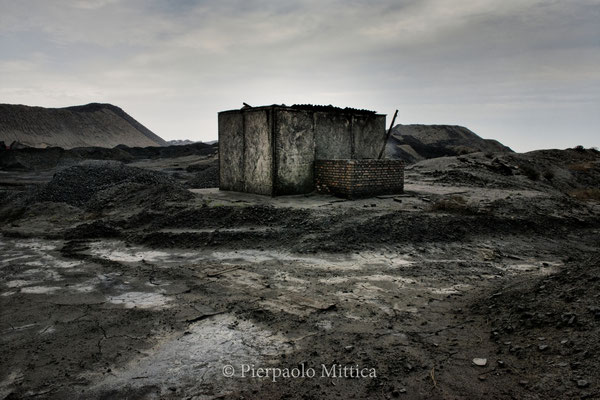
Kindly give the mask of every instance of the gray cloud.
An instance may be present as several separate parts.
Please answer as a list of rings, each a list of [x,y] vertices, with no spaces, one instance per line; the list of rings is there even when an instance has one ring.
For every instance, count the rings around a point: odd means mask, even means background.
[[[401,123],[448,123],[465,125],[485,137],[493,137],[519,150],[547,147],[598,146],[597,129],[600,123],[600,1],[592,1],[483,0],[369,1],[209,1],[110,0],[0,1],[0,97],[1,101],[49,106],[63,106],[94,101],[108,101],[120,106],[164,138],[215,139],[217,111],[241,106],[242,101],[259,104],[307,102],[371,108],[388,114],[399,107]]]

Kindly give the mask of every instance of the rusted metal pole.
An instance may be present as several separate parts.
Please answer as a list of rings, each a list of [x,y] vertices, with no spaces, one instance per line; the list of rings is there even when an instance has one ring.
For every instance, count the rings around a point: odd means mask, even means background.
[[[388,141],[398,113],[398,109],[397,111],[396,109],[391,123],[387,133],[384,141],[383,146],[379,154],[378,159],[382,159],[383,155],[384,155],[386,146]]]

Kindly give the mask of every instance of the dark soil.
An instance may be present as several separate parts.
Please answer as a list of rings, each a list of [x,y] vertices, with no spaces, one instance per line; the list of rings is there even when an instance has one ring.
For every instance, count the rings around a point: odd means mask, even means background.
[[[514,282],[509,286],[499,287],[497,291],[480,303],[473,305],[474,311],[490,318],[490,336],[497,345],[497,355],[504,361],[497,366],[497,374],[520,375],[519,384],[528,391],[535,392],[542,398],[599,398],[600,376],[597,372],[597,358],[600,351],[600,251],[596,253],[570,257],[567,265],[559,272],[539,280]],[[548,370],[545,375],[536,374],[540,370]],[[596,241],[599,246],[600,242],[596,237]]]
[[[170,197],[180,196],[190,198],[190,194],[166,174],[127,166],[121,163],[109,162],[87,162],[87,163],[67,168],[56,173],[51,181],[42,188],[36,198],[40,201],[62,202],[75,206],[89,205],[91,208],[102,209],[118,203],[131,205],[130,197],[139,197],[140,192],[146,192],[165,193]]]
[[[187,181],[186,186],[190,188],[198,189],[205,188],[210,188],[219,187],[219,171],[217,165],[206,165],[201,171],[195,172],[193,178]],[[192,171],[196,170],[196,168],[193,168]],[[188,171],[190,170],[188,167]]]
[[[202,143],[192,143],[194,144],[157,147],[131,147],[120,145],[113,148],[95,147],[82,147],[65,150],[59,147],[54,147],[46,149],[28,148],[13,150],[0,150],[0,168],[9,171],[36,171],[77,164],[85,160],[110,160],[128,163],[137,160],[180,157],[193,155],[206,156],[217,154],[218,145],[210,145]]]
[[[597,158],[591,150],[567,150],[561,162],[553,151],[526,160],[541,175],[534,181],[524,174],[517,155],[496,158],[481,154],[415,166],[407,172],[407,193],[401,196],[348,201],[317,195],[271,198],[184,188],[191,174],[197,174],[199,187],[210,185],[217,172],[213,159],[170,162],[169,167],[143,169],[116,162],[89,162],[58,170],[46,184],[28,183],[18,190],[7,184],[0,193],[0,305],[2,324],[0,387],[3,398],[119,398],[148,399],[213,398],[310,399],[314,398],[435,399],[476,398],[497,399],[600,398],[600,386],[596,366],[600,350],[600,209],[594,199],[579,200],[568,195],[569,188],[595,184]],[[357,365],[376,368],[377,376],[369,379],[341,378],[272,380],[221,376],[222,362],[240,362],[246,357],[259,366],[286,367],[332,365]],[[552,163],[555,176],[542,172]]]

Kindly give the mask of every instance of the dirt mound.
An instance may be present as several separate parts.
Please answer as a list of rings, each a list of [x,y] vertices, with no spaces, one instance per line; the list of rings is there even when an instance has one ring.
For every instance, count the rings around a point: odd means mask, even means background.
[[[545,183],[563,192],[570,193],[573,189],[588,188],[598,188],[600,184],[600,152],[594,149],[585,149],[581,147],[563,150],[540,150],[524,153],[502,155],[503,159],[518,166],[519,170],[531,180]]]
[[[439,125],[396,125],[394,128],[386,146],[386,154],[388,158],[401,159],[409,163],[413,163],[425,159],[448,156],[453,156],[478,152],[512,152],[512,150],[495,140],[484,139],[463,126]]]
[[[87,238],[85,239],[98,238],[110,238],[119,237],[120,233],[118,229],[112,224],[101,220],[97,220],[90,223],[85,223],[78,225],[65,233],[65,239],[70,240]]]
[[[62,202],[79,207],[88,205],[91,207],[100,209],[106,207],[129,204],[137,199],[148,200],[156,200],[147,198],[148,190],[154,194],[164,193],[166,197],[177,196],[183,198],[189,198],[187,191],[166,174],[127,166],[121,163],[112,162],[89,161],[78,165],[67,168],[56,173],[52,180],[41,189],[38,195],[38,201],[45,201]],[[143,192],[147,196],[140,196]]]
[[[310,226],[310,211],[298,209],[276,208],[271,206],[257,205],[258,206],[237,207],[231,206],[205,207],[188,209],[161,215],[147,215],[152,227],[159,229],[164,228],[192,228],[197,229],[217,226],[221,228],[238,228],[244,226],[276,226],[289,228]],[[143,221],[137,221],[133,224],[143,224]]]
[[[145,159],[172,158],[193,155],[214,155],[217,151],[219,146],[202,143],[193,143],[195,144],[158,147],[154,146],[146,147],[131,147],[120,145],[113,148],[95,147],[81,147],[66,150],[58,147],[53,147],[45,149],[35,148],[29,148],[17,150],[6,150],[0,151],[0,169],[7,170],[42,170],[62,166],[74,165],[84,160],[113,160],[128,163],[136,160]]]
[[[359,114],[372,115],[376,114],[376,111],[369,110],[363,109],[359,109],[348,107],[343,108],[330,105],[323,105],[301,104],[294,104],[290,108],[301,110],[305,110],[317,112],[335,112],[355,114]]]
[[[509,289],[501,289],[482,303],[474,306],[474,311],[490,315],[491,321],[490,337],[497,343],[499,356],[504,360],[504,373],[517,372],[522,374],[521,385],[538,390],[553,398],[595,398],[600,380],[596,372],[597,356],[600,352],[600,309],[598,302],[600,295],[600,252],[580,259],[569,258],[560,272],[532,282],[519,282]],[[541,370],[548,371],[540,377],[531,380],[528,373]]]
[[[65,149],[88,146],[111,147],[121,144],[132,146],[163,146],[167,143],[118,107],[110,104],[91,103],[87,105],[62,108],[53,108],[33,107],[22,105],[0,104],[0,139],[8,143],[17,141],[26,146],[43,148],[48,147],[60,147]]]
[[[191,188],[204,188],[219,187],[219,168],[217,162],[212,164],[202,166],[199,171],[194,174],[194,177],[187,182],[187,186]],[[188,168],[188,172],[190,170],[196,170],[196,168]]]
[[[420,180],[425,179],[445,184],[492,188],[507,188],[536,190],[548,192],[557,192],[576,196],[577,190],[597,188],[600,186],[600,152],[593,149],[576,148],[563,150],[542,150],[525,153],[478,153],[459,156],[435,158],[421,161],[410,166],[407,170],[407,174],[412,174]]]
[[[107,188],[98,192],[86,205],[88,209],[100,212],[115,208],[119,208],[133,211],[134,207],[141,209],[145,208],[150,209],[160,208],[164,206],[166,202],[185,202],[195,196],[178,183],[171,180],[162,182],[162,178],[160,182],[154,185],[148,185],[143,183],[127,181]]]

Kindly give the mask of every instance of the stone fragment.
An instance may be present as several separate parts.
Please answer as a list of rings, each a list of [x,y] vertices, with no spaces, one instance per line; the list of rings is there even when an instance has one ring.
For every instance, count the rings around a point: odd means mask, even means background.
[[[482,367],[487,365],[487,359],[485,358],[473,358],[472,362],[476,365]]]

